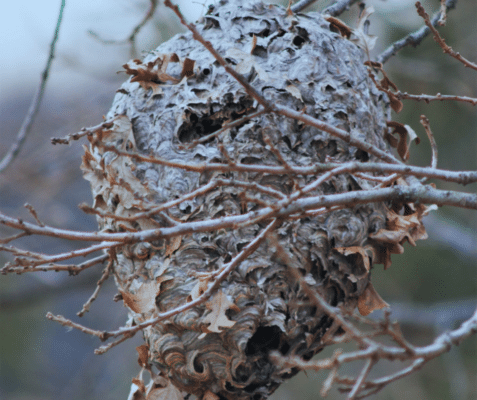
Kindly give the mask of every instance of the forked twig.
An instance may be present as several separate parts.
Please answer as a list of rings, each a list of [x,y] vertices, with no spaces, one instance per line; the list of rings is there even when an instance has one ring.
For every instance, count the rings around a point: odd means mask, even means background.
[[[471,62],[464,57],[460,55],[460,53],[454,51],[451,47],[446,44],[445,40],[441,37],[434,24],[430,21],[429,16],[419,1],[416,4],[417,11],[419,15],[424,19],[426,25],[433,34],[434,39],[439,45],[443,49],[444,53],[448,54],[462,63],[467,67],[469,67],[477,71],[477,64]]]
[[[387,61],[393,56],[397,54],[400,50],[409,45],[415,47],[420,44],[423,39],[431,32],[428,26],[423,26],[418,30],[414,32],[395,42],[391,45],[376,58],[376,61],[383,64]],[[445,6],[447,11],[452,10],[455,6],[457,0],[445,0]],[[433,27],[436,26],[441,17],[441,12],[437,12],[432,18],[430,22]]]

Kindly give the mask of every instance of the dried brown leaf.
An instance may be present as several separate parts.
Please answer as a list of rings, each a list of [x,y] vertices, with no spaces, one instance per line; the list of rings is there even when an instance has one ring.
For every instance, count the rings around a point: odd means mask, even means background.
[[[214,332],[219,333],[223,331],[219,328],[229,328],[235,325],[235,321],[229,320],[225,313],[229,308],[235,311],[239,311],[239,309],[233,302],[229,301],[226,295],[223,291],[219,291],[219,292],[215,294],[211,301],[207,302],[206,305],[211,312],[203,318],[202,322],[205,324],[211,324],[206,328],[206,332]]]
[[[147,344],[144,344],[140,346],[135,347],[138,353],[138,362],[139,366],[144,367],[146,367],[148,363],[148,358],[149,348]]]
[[[399,134],[399,139],[396,146],[396,141],[389,138],[393,136],[387,135],[386,138],[391,146],[396,148],[400,157],[405,161],[409,160],[410,152],[410,144],[413,140],[416,144],[420,144],[420,140],[415,132],[412,128],[407,125],[402,124],[395,121],[388,121],[386,126],[393,128],[392,134]]]
[[[365,248],[364,248],[360,246],[352,246],[348,247],[338,247],[333,250],[335,250],[346,256],[355,254],[359,256],[366,271],[370,271],[370,262],[368,254]]]
[[[182,236],[176,236],[172,238],[171,238],[169,243],[167,244],[166,245],[166,249],[164,257],[168,257],[172,255],[180,246],[182,241]]]
[[[375,310],[378,310],[389,306],[389,304],[385,302],[377,292],[371,282],[369,282],[364,292],[359,296],[358,301],[358,309],[361,315],[366,316]]]
[[[124,304],[135,313],[144,314],[149,312],[155,309],[155,300],[157,296],[160,292],[160,287],[162,282],[169,279],[168,277],[161,277],[163,276],[157,278],[153,281],[145,282],[140,286],[136,294],[132,294],[127,291],[119,290],[123,298]]]
[[[179,389],[170,382],[166,387],[160,387],[153,384],[150,385],[149,390],[147,394],[146,400],[183,400],[184,398],[181,393]]]
[[[331,16],[324,18],[330,23],[331,27],[332,27],[338,30],[341,35],[342,36],[348,39],[349,39],[351,35],[353,30],[342,21],[339,19]]]

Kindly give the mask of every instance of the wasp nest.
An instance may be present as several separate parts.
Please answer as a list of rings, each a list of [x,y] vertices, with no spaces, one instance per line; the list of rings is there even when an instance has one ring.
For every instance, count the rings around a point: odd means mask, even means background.
[[[86,178],[91,181],[95,208],[104,214],[99,220],[103,231],[132,232],[168,229],[170,235],[117,248],[114,269],[116,284],[135,324],[196,299],[215,281],[218,275],[273,219],[254,221],[254,213],[283,200],[318,177],[287,172],[281,174],[233,168],[237,164],[291,168],[316,165],[328,161],[340,162],[377,160],[372,156],[323,131],[278,114],[264,113],[247,120],[246,116],[261,110],[259,105],[189,32],[173,37],[143,58],[124,65],[130,79],[120,88],[108,115],[109,127],[92,138],[83,163]],[[236,266],[207,301],[143,330],[147,348],[147,362],[181,391],[219,399],[264,399],[297,370],[279,370],[269,358],[270,351],[309,359],[323,348],[322,338],[334,321],[310,300],[288,269],[297,268],[306,283],[331,305],[352,311],[362,299],[361,311],[367,313],[367,300],[377,297],[370,283],[370,267],[377,262],[389,264],[389,253],[401,251],[400,242],[424,235],[418,221],[397,239],[388,239],[390,215],[405,218],[384,204],[370,203],[343,209],[298,214],[281,220],[254,252]],[[368,78],[364,51],[346,38],[318,13],[288,15],[284,8],[255,1],[244,2],[224,1],[210,9],[197,27],[200,33],[262,96],[272,102],[306,113],[343,130],[385,151],[387,99]],[[316,196],[370,189],[377,183],[347,174],[333,176],[304,196]],[[238,223],[212,229],[194,222],[228,220],[236,215]],[[157,163],[126,156],[122,152],[134,153],[166,161]],[[221,164],[223,169],[195,169],[178,166]],[[196,227],[178,236],[171,233],[185,224]],[[239,119],[243,122],[220,132],[223,126]],[[419,213],[408,204],[407,215]],[[194,196],[183,197],[202,187]]]

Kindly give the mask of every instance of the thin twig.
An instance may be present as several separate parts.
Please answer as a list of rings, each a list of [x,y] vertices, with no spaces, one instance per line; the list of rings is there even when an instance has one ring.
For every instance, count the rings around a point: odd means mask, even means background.
[[[68,271],[70,275],[78,275],[82,271],[91,267],[97,264],[101,264],[108,259],[109,256],[107,255],[102,255],[89,260],[77,265],[61,265],[52,263],[47,266],[37,267],[13,267],[3,268],[0,272],[4,270],[7,272],[13,272],[17,274],[21,274],[29,272],[40,272],[53,271],[57,272],[62,271]]]
[[[114,257],[111,253],[115,251],[113,249],[109,251],[109,261],[107,265],[104,269],[101,278],[98,280],[95,291],[93,293],[83,306],[81,311],[77,313],[77,317],[81,317],[87,312],[88,312],[92,302],[96,299],[103,284],[108,278],[111,271],[113,267],[113,263]]]
[[[432,156],[431,157],[431,168],[437,168],[438,156],[438,151],[436,142],[433,134],[430,128],[430,125],[429,120],[425,115],[421,115],[420,120],[420,121],[424,128],[428,137],[431,147]]]
[[[473,98],[464,96],[448,95],[441,95],[439,92],[436,96],[423,94],[419,95],[408,94],[407,92],[402,92],[398,91],[393,94],[400,100],[404,100],[409,99],[419,101],[423,101],[429,103],[432,101],[455,101],[466,102],[472,104],[473,106],[477,105],[477,98]]]
[[[114,347],[127,340],[131,338],[135,335],[136,331],[131,333],[127,333],[119,339],[115,341],[108,343],[107,345],[101,346],[97,349],[93,350],[95,355],[100,355],[105,353],[113,347]]]
[[[280,175],[287,174],[287,168],[277,166],[257,165],[234,163],[232,165],[217,163],[196,163],[196,164],[171,161],[153,156],[142,155],[138,153],[122,151],[113,146],[108,146],[97,144],[106,151],[111,151],[121,156],[126,156],[138,161],[161,165],[202,173],[208,171],[230,172],[230,171],[263,173]],[[400,174],[420,177],[427,176],[438,179],[464,184],[472,183],[477,180],[477,172],[473,171],[460,171],[456,172],[445,170],[433,170],[429,168],[419,167],[401,164],[365,163],[358,162],[354,163],[349,163],[353,165],[349,172],[359,172],[402,173]],[[330,170],[343,165],[335,163],[317,163],[312,166],[305,167],[297,166],[292,166],[292,172],[297,175],[313,175]]]
[[[436,41],[446,54],[448,54],[462,63],[467,67],[477,70],[477,64],[473,63],[453,50],[452,47],[448,46],[435,27],[435,24],[431,23],[429,16],[425,11],[420,2],[418,1],[416,4],[417,11],[419,15],[423,18],[427,27],[432,31],[434,40]]]
[[[113,122],[116,118],[101,123],[95,126],[87,128],[83,128],[80,132],[73,133],[68,135],[63,138],[51,138],[51,142],[53,145],[60,144],[64,144],[68,145],[73,140],[78,140],[85,136],[91,136],[95,133],[99,132],[103,129],[108,129],[113,126]]]
[[[375,363],[375,361],[371,358],[369,358],[365,363],[357,379],[355,384],[352,389],[347,398],[350,400],[352,400],[356,399],[356,395],[360,392],[362,384],[370,372]]]
[[[80,250],[87,254],[98,249],[113,247],[123,244],[150,241],[178,236],[194,232],[208,232],[219,229],[234,228],[242,224],[249,226],[254,222],[267,220],[272,217],[285,218],[291,215],[322,207],[343,206],[352,207],[358,204],[363,204],[393,200],[395,202],[419,202],[425,204],[436,204],[440,206],[446,205],[477,210],[477,195],[472,193],[463,193],[454,191],[437,189],[429,186],[400,186],[364,191],[360,190],[337,194],[312,196],[296,200],[291,204],[287,205],[288,199],[278,201],[273,208],[269,207],[243,214],[229,216],[207,220],[182,223],[176,226],[125,233],[85,232],[47,227],[43,227],[10,217],[0,213],[0,223],[16,229],[27,231],[31,234],[36,234],[74,240],[97,241],[104,241],[109,243],[103,243]],[[58,256],[51,256],[52,259]]]
[[[25,202],[24,207],[27,208],[30,213],[33,217],[39,226],[44,226],[44,223],[41,222],[38,216],[36,211],[33,206],[28,203],[26,203]]]
[[[126,39],[122,40],[106,40],[101,38],[100,35],[93,31],[87,31],[91,36],[98,40],[102,43],[108,45],[115,45],[130,44],[131,48],[131,52],[132,56],[136,56],[136,37],[140,31],[149,20],[153,17],[155,12],[158,5],[158,0],[149,0],[150,6],[147,12],[144,16],[142,20],[134,27],[130,35]]]
[[[76,329],[81,331],[87,334],[98,337],[102,340],[106,340],[104,338],[104,332],[102,331],[95,330],[74,322],[68,319],[67,319],[60,315],[54,315],[50,312],[46,313],[46,318],[53,321],[57,322],[64,326]]]
[[[19,153],[29,133],[39,109],[44,93],[50,70],[55,53],[55,49],[58,38],[64,10],[65,6],[65,0],[61,1],[59,14],[55,28],[54,34],[50,46],[49,54],[46,65],[41,76],[40,84],[33,98],[28,111],[17,134],[16,140],[0,162],[0,173],[4,171],[16,157]]]
[[[420,44],[423,39],[430,33],[429,27],[423,26],[418,30],[414,32],[395,42],[379,55],[376,59],[376,61],[384,64],[388,59],[395,55],[403,48],[409,45],[415,47]],[[455,6],[458,0],[446,0],[445,5],[447,11],[452,10]],[[437,12],[433,17],[431,21],[432,26],[436,26],[441,17],[441,12]]]

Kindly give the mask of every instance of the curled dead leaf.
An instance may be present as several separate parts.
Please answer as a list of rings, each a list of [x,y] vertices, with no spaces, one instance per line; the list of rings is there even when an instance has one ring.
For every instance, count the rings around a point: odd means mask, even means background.
[[[349,39],[352,33],[352,29],[339,19],[331,16],[325,18],[330,24],[330,26],[338,31],[341,35],[342,36],[348,39]]]
[[[397,149],[399,156],[405,161],[409,160],[410,152],[410,145],[413,141],[417,144],[420,144],[420,139],[412,128],[407,125],[394,121],[387,121],[387,126],[394,129],[390,134],[388,133],[385,134],[385,139],[387,139],[391,146]],[[394,134],[399,134],[399,140],[392,136]]]
[[[382,299],[375,289],[371,282],[369,282],[364,292],[359,296],[358,301],[358,309],[361,315],[366,316],[375,310],[378,310],[389,306],[389,304]]]
[[[171,238],[169,243],[167,244],[166,245],[166,249],[164,257],[168,257],[172,255],[180,246],[182,241],[182,236],[176,236],[172,238]]]
[[[359,258],[366,271],[369,272],[370,268],[370,263],[369,256],[367,252],[367,249],[360,246],[352,246],[348,247],[338,247],[333,249],[335,250],[342,254],[346,256],[351,255],[355,255],[359,256]]]
[[[145,368],[148,364],[148,358],[149,348],[147,344],[142,344],[144,345],[138,346],[136,348],[137,353],[138,351],[138,364],[143,368]]]

